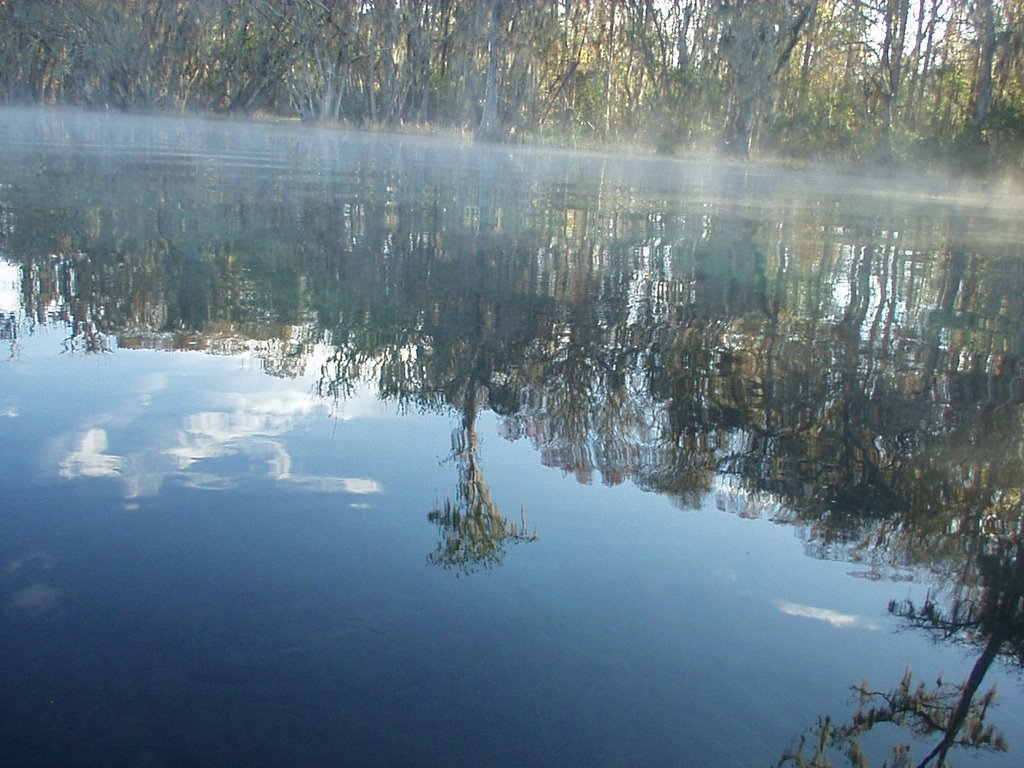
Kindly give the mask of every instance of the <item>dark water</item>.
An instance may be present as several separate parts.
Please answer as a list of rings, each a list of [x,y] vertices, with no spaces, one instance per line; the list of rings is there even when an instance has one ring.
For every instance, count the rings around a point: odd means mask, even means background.
[[[15,766],[773,766],[804,737],[809,758],[823,717],[835,726],[833,764],[846,765],[860,708],[858,741],[874,766],[905,742],[918,762],[949,740],[956,765],[1019,766],[1024,754],[1024,555],[1024,255],[1021,198],[911,181],[528,151],[279,127],[0,110],[0,764]]]

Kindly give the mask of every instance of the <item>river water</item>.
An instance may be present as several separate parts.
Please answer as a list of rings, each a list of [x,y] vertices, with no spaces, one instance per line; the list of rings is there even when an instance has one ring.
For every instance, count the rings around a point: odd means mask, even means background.
[[[1019,766],[1024,754],[1024,562],[1021,545],[1024,480],[1024,200],[1012,192],[944,181],[484,146],[443,140],[212,121],[7,109],[0,112],[0,753],[11,766],[772,766],[803,744],[808,759],[827,717],[835,766],[857,742],[874,766],[908,743],[916,763],[949,739],[956,765]]]

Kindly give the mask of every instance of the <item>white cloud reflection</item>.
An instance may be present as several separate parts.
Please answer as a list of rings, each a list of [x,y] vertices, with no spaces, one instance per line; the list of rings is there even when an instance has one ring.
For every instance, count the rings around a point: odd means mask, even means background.
[[[296,483],[310,491],[328,493],[342,492],[357,495],[363,495],[381,493],[384,489],[383,485],[373,479],[363,478],[308,476],[303,475],[287,478],[292,482]]]
[[[237,410],[230,412],[202,412],[186,416],[184,420],[184,428],[179,434],[179,445],[167,450],[166,454],[175,458],[179,469],[185,470],[194,463],[207,459],[236,455],[243,450],[253,453],[260,452],[252,446],[259,445],[259,441],[282,435],[291,429],[295,420],[295,414],[276,414],[243,406]],[[286,466],[276,470],[278,475],[288,472]]]
[[[855,628],[870,630],[878,630],[882,627],[871,618],[859,615],[843,613],[828,609],[793,603],[783,601],[778,604],[778,609],[784,614],[796,617],[812,619],[826,623],[836,628],[843,629]]]
[[[116,455],[107,454],[108,440],[107,431],[99,428],[92,428],[80,435],[77,444],[77,449],[70,452],[60,464],[60,475],[65,478],[86,477],[111,477],[119,474],[124,460]]]
[[[120,404],[117,409],[90,419],[91,425],[61,442],[75,446],[58,461],[61,477],[117,477],[123,482],[125,501],[158,495],[170,477],[185,487],[208,490],[231,489],[247,478],[261,477],[314,493],[342,493],[362,496],[384,492],[383,484],[371,478],[323,475],[300,470],[287,447],[290,433],[318,412],[326,417],[330,409],[307,388],[304,380],[267,380],[262,373],[253,371],[255,378],[243,376],[213,379],[208,389],[197,388],[197,400],[206,407],[191,413],[161,415],[162,407],[154,414],[158,391],[174,402],[174,384],[180,378],[148,373],[130,401]],[[373,405],[360,402],[354,410],[369,415]],[[257,391],[230,391],[233,384],[243,387],[257,385]],[[122,455],[109,450],[112,440]]]

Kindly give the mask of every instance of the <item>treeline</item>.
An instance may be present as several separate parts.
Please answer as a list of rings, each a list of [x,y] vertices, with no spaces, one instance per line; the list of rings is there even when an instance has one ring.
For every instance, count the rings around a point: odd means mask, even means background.
[[[473,131],[478,137],[606,144],[637,142],[662,150],[720,148],[741,158],[753,154],[868,160],[944,158],[971,165],[1024,161],[1024,0],[475,0],[237,0],[117,2],[113,0],[0,0],[0,99],[9,103],[58,103],[110,109],[297,116],[306,121],[369,126],[428,125]]]

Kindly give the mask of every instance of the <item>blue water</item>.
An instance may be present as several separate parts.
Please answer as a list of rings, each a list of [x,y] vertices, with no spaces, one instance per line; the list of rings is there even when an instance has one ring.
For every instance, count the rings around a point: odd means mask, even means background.
[[[427,515],[455,498],[466,475],[465,418],[457,409],[385,397],[373,375],[357,379],[343,400],[317,394],[322,362],[333,348],[312,343],[289,375],[271,375],[266,348],[241,332],[234,347],[179,350],[131,348],[134,330],[107,334],[106,352],[69,351],[66,317],[33,322],[21,305],[0,307],[17,319],[18,334],[3,341],[0,387],[0,764],[15,766],[768,766],[822,714],[840,720],[854,712],[849,686],[866,679],[878,688],[894,687],[908,667],[924,680],[965,678],[975,658],[972,647],[938,642],[889,614],[889,600],[921,599],[941,579],[926,565],[877,569],[851,555],[820,559],[806,526],[786,525],[780,498],[740,487],[722,472],[688,504],[597,472],[582,475],[540,451],[529,420],[485,407],[475,414],[473,463],[501,514],[529,534],[503,542],[498,560],[441,567],[431,559],[446,536]],[[985,680],[1002,694],[989,719],[1005,732],[1011,752],[981,755],[982,765],[1016,765],[1024,740],[1024,698],[1018,668],[1000,661]],[[23,275],[9,235],[0,298],[20,303]],[[5,209],[23,216],[25,176],[8,169]],[[127,152],[140,174],[148,172],[143,130]],[[236,162],[273,183],[279,162]],[[98,219],[118,211],[101,199]],[[14,117],[0,112],[10,142]],[[231,197],[231,175],[216,177]],[[186,133],[195,123],[170,123]]]

